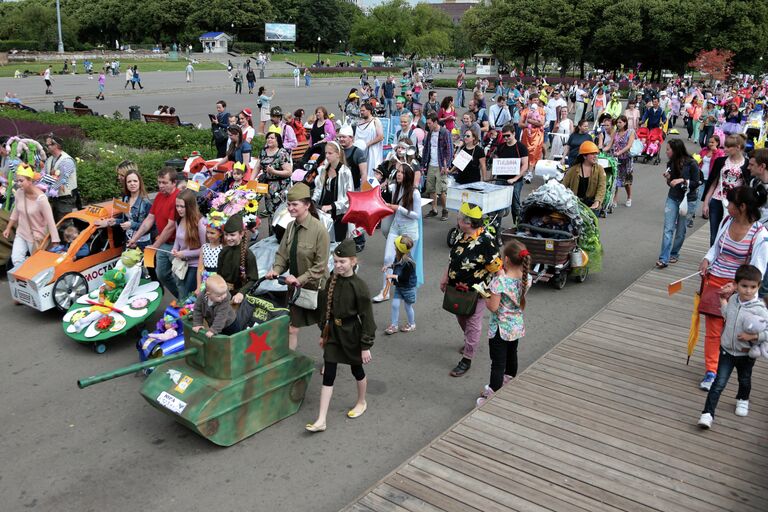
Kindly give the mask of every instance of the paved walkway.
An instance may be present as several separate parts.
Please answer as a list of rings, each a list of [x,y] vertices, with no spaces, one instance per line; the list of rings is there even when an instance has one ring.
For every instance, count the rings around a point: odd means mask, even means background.
[[[672,298],[666,294],[666,283],[694,272],[707,246],[708,228],[702,228],[687,240],[680,263],[662,271],[649,271],[479,409],[473,411],[346,508],[350,511],[610,511],[765,511],[768,498],[768,446],[766,439],[768,420],[768,372],[764,363],[755,365],[749,417],[735,417],[735,374],[722,397],[713,430],[701,431],[696,425],[706,395],[696,387],[703,368],[703,335],[688,367],[684,361],[693,293],[698,284],[692,282]]]

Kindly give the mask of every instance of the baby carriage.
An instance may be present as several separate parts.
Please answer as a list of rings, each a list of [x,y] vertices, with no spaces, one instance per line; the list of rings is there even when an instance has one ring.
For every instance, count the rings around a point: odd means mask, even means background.
[[[607,214],[612,214],[615,206],[616,187],[618,174],[618,162],[616,158],[607,154],[602,153],[598,155],[598,164],[605,170],[606,176],[606,189],[605,196],[598,213],[598,217],[605,218]]]
[[[535,190],[523,201],[520,221],[516,227],[504,230],[501,235],[504,242],[514,239],[524,244],[531,255],[533,282],[548,282],[557,289],[562,289],[566,283],[570,272],[578,282],[583,282],[587,277],[589,270],[587,266],[589,259],[579,245],[579,240],[584,229],[584,222],[581,211],[582,207],[587,210],[572,192],[554,179],[550,179],[542,186]],[[595,224],[597,220],[590,214]]]
[[[660,128],[649,129],[646,127],[642,127],[637,130],[637,138],[642,141],[644,146],[641,156],[644,163],[652,162],[654,166],[660,164],[660,155],[661,145],[664,139],[664,131]]]

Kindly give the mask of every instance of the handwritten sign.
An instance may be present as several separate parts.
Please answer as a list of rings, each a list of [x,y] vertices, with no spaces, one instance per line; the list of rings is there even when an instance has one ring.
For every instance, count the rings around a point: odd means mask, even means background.
[[[492,175],[513,175],[515,176],[520,174],[521,166],[521,158],[497,158],[493,160],[492,171]]]
[[[187,182],[187,189],[197,192],[201,191],[200,190],[200,183],[196,181],[192,180],[191,180]]]
[[[128,203],[115,198],[113,201],[113,213],[121,213],[126,214],[130,212],[130,206]]]
[[[452,165],[461,171],[464,171],[467,166],[472,160],[472,156],[465,151],[458,151],[453,161]]]

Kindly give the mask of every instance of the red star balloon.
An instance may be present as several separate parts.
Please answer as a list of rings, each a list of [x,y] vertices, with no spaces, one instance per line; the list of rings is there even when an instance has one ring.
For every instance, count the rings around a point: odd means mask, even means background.
[[[254,354],[255,360],[258,365],[262,353],[273,349],[266,342],[267,335],[269,334],[269,330],[258,336],[251,331],[250,335],[252,342],[249,346],[244,352],[245,354],[250,353]]]
[[[349,207],[341,221],[347,223],[352,223],[359,227],[363,227],[369,235],[373,235],[374,229],[382,219],[394,213],[390,207],[384,201],[381,196],[380,187],[374,187],[369,190],[357,192],[348,192]]]

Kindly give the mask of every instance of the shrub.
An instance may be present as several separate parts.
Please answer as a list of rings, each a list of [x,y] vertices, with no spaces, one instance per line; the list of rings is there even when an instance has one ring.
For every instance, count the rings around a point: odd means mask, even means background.
[[[44,49],[39,41],[19,40],[5,40],[0,42],[0,52],[9,52],[13,50],[18,50],[41,51]]]
[[[80,129],[87,138],[124,146],[154,150],[179,150],[186,154],[195,150],[199,151],[206,157],[216,153],[211,143],[211,131],[203,129],[175,127],[157,123],[147,123],[123,120],[118,120],[96,116],[77,116],[70,114],[59,114],[48,112],[35,113],[18,110],[9,109],[0,111],[0,119],[14,120],[17,124],[21,121],[31,121],[57,128],[48,131],[58,131],[65,127],[75,127]],[[16,133],[16,129],[11,131],[2,133]]]
[[[269,46],[265,43],[251,42],[247,42],[235,41],[233,50],[245,54],[250,54],[257,53],[260,51],[268,50]]]

